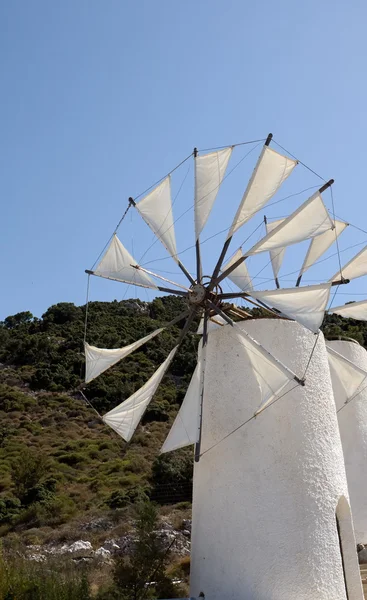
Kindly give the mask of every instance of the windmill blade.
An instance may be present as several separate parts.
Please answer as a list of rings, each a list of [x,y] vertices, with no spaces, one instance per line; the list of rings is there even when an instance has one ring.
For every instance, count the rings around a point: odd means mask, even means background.
[[[336,351],[326,342],[329,364],[329,366],[333,376],[338,380],[345,393],[346,403],[351,400],[367,377],[367,372],[362,369]]]
[[[101,259],[93,271],[85,270],[89,274],[112,280],[118,281],[146,288],[158,289],[155,283],[147,274],[130,266],[137,263],[118,238],[116,234],[114,234],[110,243]]]
[[[338,220],[334,220],[335,229],[326,231],[319,236],[312,239],[311,241],[297,280],[296,286],[299,286],[303,274],[323,255],[345,229],[349,225],[346,222]]]
[[[169,452],[198,442],[200,423],[200,418],[199,414],[200,410],[201,376],[202,368],[202,364],[201,349],[199,344],[198,361],[193,374],[182,404],[160,452],[163,453]]]
[[[344,266],[329,280],[333,282],[340,279],[340,272],[342,272],[343,279],[347,279],[350,280],[358,278],[367,274],[367,246],[366,246],[356,255]]]
[[[152,339],[164,330],[160,328],[141,339],[125,347],[114,349],[99,348],[85,343],[86,372],[85,377],[85,382],[88,383],[127,356]]]
[[[169,175],[145,197],[134,205],[144,220],[174,259],[177,263],[177,254],[175,234],[171,198],[171,178]]]
[[[137,203],[131,197],[129,200],[135,207],[141,215],[144,220],[178,265],[192,284],[196,283],[191,275],[178,258],[177,254],[171,195],[171,177],[169,175],[146,196]]]
[[[221,150],[198,156],[196,148],[194,151],[195,165],[195,239],[198,240],[212,209],[222,182],[234,147],[230,146]]]
[[[316,333],[321,325],[324,317],[330,294],[331,283],[295,288],[286,288],[277,290],[255,291],[251,292],[252,297],[278,310],[288,317],[300,323],[305,327]]]
[[[85,381],[88,383],[127,356],[158,335],[165,329],[174,325],[185,318],[189,313],[189,311],[185,311],[165,325],[165,326],[154,331],[150,334],[125,347],[114,349],[105,349],[92,346],[85,342],[85,350],[86,368]]]
[[[240,204],[231,227],[228,233],[227,239],[231,238],[237,230],[255,214],[272,198],[292,172],[298,161],[280,154],[269,147],[272,135],[270,134],[263,148]]]
[[[351,302],[342,306],[336,307],[328,310],[329,313],[339,315],[345,318],[350,318],[363,321],[367,321],[367,300],[364,300],[356,302]]]
[[[261,252],[282,248],[305,240],[320,235],[326,231],[334,228],[334,225],[324,204],[319,190],[288,217],[257,243],[248,251],[246,252],[246,256],[252,255]]]
[[[132,265],[134,264],[130,265],[135,269],[139,271],[141,271],[150,275],[154,276],[154,277],[171,284],[180,288],[187,292],[190,290],[187,287],[177,283],[169,279],[157,274],[154,272],[143,267],[139,265]]]
[[[104,422],[108,425],[127,442],[129,442],[145,411],[153,397],[159,385],[167,371],[178,349],[178,344],[170,353],[165,361],[145,384],[136,392],[126,400],[110,411],[102,417]]]
[[[274,278],[277,288],[280,288],[278,278],[279,271],[284,258],[286,247],[282,247],[270,251],[270,255],[272,267]],[[267,234],[268,234],[284,221],[284,219],[275,220],[270,223],[266,220],[266,217],[264,217],[266,230]]]
[[[288,246],[322,234],[326,230],[333,229],[334,225],[324,204],[321,196],[321,192],[328,188],[334,182],[331,180],[323,186],[312,196],[287,218],[263,238],[219,276],[212,281],[212,287],[218,284],[243,262],[248,256],[262,252],[269,251]]]
[[[243,261],[239,266],[228,275],[228,278],[238,287],[243,291],[252,291],[253,287],[252,281],[248,271],[247,267]],[[223,268],[223,272],[228,269],[241,258],[243,257],[242,249],[239,249],[228,262]]]

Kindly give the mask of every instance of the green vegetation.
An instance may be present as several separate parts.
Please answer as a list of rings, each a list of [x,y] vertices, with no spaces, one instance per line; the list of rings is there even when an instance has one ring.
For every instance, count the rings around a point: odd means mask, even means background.
[[[196,362],[197,335],[187,336],[129,446],[103,424],[77,391],[82,379],[84,367],[83,344],[85,308],[62,302],[49,308],[40,320],[28,312],[6,317],[0,328],[0,535],[19,533],[37,529],[41,542],[48,527],[57,528],[70,521],[87,520],[88,516],[116,510],[125,510],[147,497],[153,497],[155,501],[189,500],[192,475],[192,450],[188,449],[159,459],[159,450],[183,398]],[[103,347],[120,347],[142,337],[184,311],[183,301],[175,297],[166,297],[147,303],[136,300],[106,303],[93,302],[89,306],[88,342]],[[183,322],[169,329],[123,361],[89,384],[85,393],[98,411],[104,413],[128,397],[146,381],[171,350],[182,326]],[[169,496],[161,491],[174,484]],[[193,333],[197,327],[197,321],[192,327]]]

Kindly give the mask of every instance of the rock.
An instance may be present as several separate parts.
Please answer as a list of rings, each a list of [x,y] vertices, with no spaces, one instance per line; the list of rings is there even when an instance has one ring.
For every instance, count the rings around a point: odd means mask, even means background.
[[[358,560],[359,564],[366,564],[367,562],[367,548],[365,547],[360,551],[358,553]]]
[[[191,531],[187,529],[184,529],[182,532],[182,533],[185,537],[189,537],[190,539],[191,535]]]
[[[107,559],[111,557],[111,552],[107,549],[103,547],[99,547],[95,552],[95,556],[103,559]]]
[[[89,522],[85,523],[81,526],[81,529],[85,531],[104,531],[113,528],[113,524],[111,520],[107,518],[103,517],[101,517],[93,520]]]
[[[183,519],[182,523],[183,525],[183,529],[188,530],[191,532],[192,526],[192,521],[189,519]]]
[[[116,542],[116,540],[112,539],[108,539],[110,540],[106,540],[103,544],[103,547],[107,550],[109,550],[111,554],[114,554],[119,552],[120,551],[120,547]]]

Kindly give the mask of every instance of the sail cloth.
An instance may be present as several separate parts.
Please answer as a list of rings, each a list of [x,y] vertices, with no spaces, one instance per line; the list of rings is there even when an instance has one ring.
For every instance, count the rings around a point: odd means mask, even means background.
[[[152,230],[177,263],[177,254],[174,225],[173,218],[171,196],[171,183],[170,176],[168,176],[146,196],[135,205],[135,206],[147,224]]]
[[[362,300],[364,301],[351,302],[342,306],[331,308],[328,312],[333,314],[337,314],[341,316],[346,318],[350,318],[363,321],[367,321],[367,300]]]
[[[367,372],[359,367],[326,344],[327,348],[329,365],[332,376],[336,378],[339,382],[344,392],[346,402],[350,401],[367,377]]]
[[[206,348],[199,350],[198,362],[192,377],[182,404],[166,439],[162,447],[160,452],[164,453],[196,443],[198,441],[199,433],[200,406],[201,400],[201,386],[203,385],[204,371],[203,373],[205,359],[202,355]]]
[[[321,195],[318,191],[305,202],[294,212],[250,249],[251,250],[245,252],[246,256],[252,255],[258,253],[288,246],[320,235],[326,231],[334,228],[334,225],[324,204]]]
[[[277,279],[281,265],[283,261],[286,248],[278,248],[275,250],[270,251],[270,255],[274,277],[276,279]],[[267,235],[285,220],[283,219],[279,219],[270,223],[266,222],[266,229]]]
[[[93,271],[93,274],[105,278],[148,288],[157,289],[157,287],[153,280],[145,273],[132,267],[131,265],[137,265],[136,261],[126,249],[118,238],[115,233],[110,243],[101,260]]]
[[[176,353],[178,346],[176,346],[170,353],[165,361],[145,384],[136,392],[126,400],[103,416],[103,421],[108,425],[126,441],[129,442],[146,409],[153,397],[160,383],[167,371]]]
[[[228,275],[228,278],[237,286],[243,291],[248,291],[253,289],[253,284],[246,265],[244,261]],[[224,272],[238,260],[244,256],[240,248],[229,261],[226,265],[222,267],[222,271]]]
[[[195,235],[197,240],[206,223],[213,206],[228,165],[229,160],[231,156],[233,148],[229,147],[222,150],[195,157]]]
[[[302,276],[304,272],[310,268],[328,249],[336,240],[349,224],[343,221],[334,220],[335,229],[326,231],[322,234],[311,240],[304,262],[301,268],[299,276]]]
[[[291,173],[297,164],[297,161],[282,155],[267,146],[264,146],[244,194],[227,237],[229,238],[271,199]]]
[[[341,273],[344,278],[351,280],[363,276],[367,274],[367,246],[366,246],[356,255],[344,266],[342,268],[340,274],[340,269],[330,280],[331,282],[340,280]]]
[[[295,288],[286,288],[278,290],[271,290],[251,292],[252,297],[263,302],[268,306],[275,308],[288,317],[295,320],[316,334],[322,323],[330,294],[331,283],[324,284]]]
[[[263,411],[281,390],[296,376],[288,369],[278,361],[250,336],[244,331],[235,325],[235,333],[237,341],[246,349],[248,358],[250,362],[259,387],[261,401],[258,408],[255,413],[256,415]]]
[[[95,347],[85,343],[85,350],[86,368],[85,379],[86,383],[91,381],[112,366],[130,354],[162,332],[164,328],[161,328],[154,331],[150,334],[131,344],[121,348],[113,349],[107,349]]]

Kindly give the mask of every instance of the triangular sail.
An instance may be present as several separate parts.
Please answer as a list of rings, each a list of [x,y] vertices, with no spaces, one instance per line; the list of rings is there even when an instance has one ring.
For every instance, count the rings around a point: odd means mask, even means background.
[[[349,261],[346,265],[342,267],[341,271],[340,273],[340,269],[329,281],[335,281],[340,280],[341,272],[343,277],[343,278],[351,280],[365,275],[367,274],[367,245],[362,250]]]
[[[153,397],[160,383],[167,371],[176,353],[178,346],[176,346],[171,352],[165,361],[145,384],[136,392],[126,400],[103,416],[103,421],[118,433],[125,441],[129,442],[146,409]]]
[[[336,307],[331,309],[330,308],[328,312],[333,314],[337,314],[345,318],[350,318],[363,321],[367,321],[367,300],[363,300],[356,302],[351,302],[342,306]]]
[[[335,229],[326,231],[322,234],[311,240],[305,259],[300,271],[300,276],[314,264],[328,249],[336,240],[349,224],[343,221],[334,220]]]
[[[241,264],[228,275],[228,279],[229,279],[237,286],[243,291],[248,291],[253,289],[252,281],[244,261]],[[222,269],[223,272],[227,270],[233,264],[238,260],[244,256],[240,248]]]
[[[264,146],[248,184],[233,222],[228,234],[227,239],[229,238],[271,199],[291,173],[297,164],[297,161],[282,155],[267,146]]]
[[[278,310],[288,317],[297,321],[307,328],[316,333],[321,325],[323,320],[330,293],[331,283],[295,288],[288,288],[277,290],[271,290],[251,292],[251,296],[263,302],[267,305]]]
[[[277,248],[282,248],[302,241],[310,238],[318,236],[334,227],[333,223],[323,202],[320,192],[318,191],[304,203],[293,213],[263,238],[248,251],[245,252],[246,256],[266,251],[270,251]]]
[[[276,280],[278,277],[279,271],[284,258],[286,248],[278,248],[275,250],[270,251],[270,255],[274,277]],[[266,229],[267,235],[285,220],[284,219],[281,219],[270,222],[272,223],[266,222]]]
[[[91,381],[112,366],[133,352],[163,331],[163,327],[154,331],[150,334],[131,344],[121,348],[113,349],[107,349],[95,347],[85,343],[85,348],[86,368],[85,379],[86,383]]]
[[[145,221],[159,239],[175,261],[177,262],[177,254],[174,225],[172,209],[170,176],[168,176],[146,196],[135,205]]]
[[[202,361],[199,353],[198,362],[192,377],[182,404],[160,452],[164,453],[196,443],[199,435],[199,420],[200,400]]]
[[[126,249],[118,238],[115,233],[107,249],[102,258],[94,270],[92,274],[105,278],[139,286],[148,288],[157,289],[157,287],[153,280],[145,273],[132,267],[131,265],[136,265],[136,261]]]
[[[236,327],[236,338],[245,348],[255,376],[259,386],[260,394],[260,402],[259,407],[255,413],[256,415],[263,411],[274,398],[289,382],[295,378],[294,373],[287,369],[269,353],[265,352],[262,346],[242,330]]]
[[[362,369],[344,357],[344,356],[337,352],[327,344],[327,348],[330,371],[333,379],[336,378],[344,390],[346,402],[350,401],[367,377],[367,372]]]
[[[232,146],[222,150],[195,157],[195,231],[196,239],[198,239],[205,225],[213,206],[218,192],[227,168],[232,151]]]

